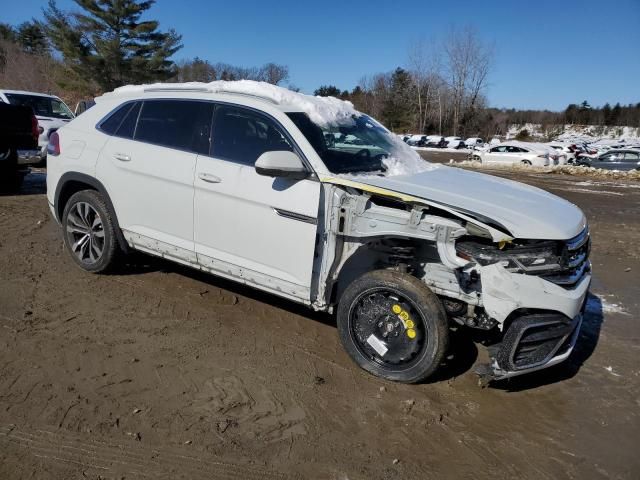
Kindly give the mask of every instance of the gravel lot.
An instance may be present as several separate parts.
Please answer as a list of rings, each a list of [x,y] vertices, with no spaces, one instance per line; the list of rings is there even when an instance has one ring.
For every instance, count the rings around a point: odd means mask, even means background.
[[[59,229],[50,216],[44,194],[45,172],[31,173],[20,195],[0,196],[0,479],[177,478],[189,479],[238,478],[406,479],[413,478],[640,478],[640,402],[640,183],[603,181],[551,174],[511,173],[503,170],[494,173],[544,188],[579,205],[588,216],[593,237],[594,280],[587,317],[576,352],[565,365],[482,389],[471,368],[487,354],[463,332],[454,332],[451,355],[441,375],[430,384],[407,386],[381,381],[358,370],[341,350],[333,319],[261,293],[157,259],[136,255],[121,274],[97,277],[78,270],[63,250]],[[457,154],[426,154],[430,158],[445,162]]]

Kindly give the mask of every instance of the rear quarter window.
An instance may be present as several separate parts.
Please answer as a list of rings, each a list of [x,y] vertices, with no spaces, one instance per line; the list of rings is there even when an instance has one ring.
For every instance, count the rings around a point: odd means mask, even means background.
[[[98,129],[109,135],[115,135],[119,128],[125,118],[135,105],[140,102],[133,103],[128,103],[123,105],[119,107],[113,111],[100,123]]]

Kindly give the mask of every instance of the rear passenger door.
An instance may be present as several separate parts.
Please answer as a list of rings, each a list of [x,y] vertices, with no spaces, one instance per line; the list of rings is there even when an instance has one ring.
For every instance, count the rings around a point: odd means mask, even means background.
[[[254,163],[263,152],[280,150],[297,151],[294,143],[284,130],[273,118],[249,108],[220,104],[216,109],[210,155],[198,155],[195,183],[195,246],[199,263],[209,270],[291,298],[309,301],[315,247],[320,190],[320,182],[311,179],[295,180],[262,176],[255,171]]]
[[[193,184],[197,153],[209,151],[210,128],[213,110],[213,103],[193,100],[154,99],[135,102],[119,124],[103,150],[97,166],[97,175],[108,191],[113,202],[120,225],[127,240],[138,248],[153,251],[186,263],[196,263],[193,235]]]

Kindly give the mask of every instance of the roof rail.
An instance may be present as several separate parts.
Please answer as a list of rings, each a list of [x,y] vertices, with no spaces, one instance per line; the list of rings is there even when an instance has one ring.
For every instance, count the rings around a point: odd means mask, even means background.
[[[220,90],[208,90],[213,93],[224,94],[228,94],[242,96],[264,100],[276,105],[281,103],[273,98],[266,96],[239,91],[227,90],[218,89]]]
[[[194,86],[167,85],[165,86],[151,86],[143,89],[144,93],[153,92],[192,92],[209,93],[226,94],[243,96],[267,101],[273,104],[278,105],[280,102],[273,98],[258,94],[246,92],[239,90],[219,88],[204,86],[200,87]]]
[[[143,92],[174,92],[178,91],[185,92],[212,92],[211,88],[203,87],[188,87],[170,86],[165,87],[153,87],[145,88]]]

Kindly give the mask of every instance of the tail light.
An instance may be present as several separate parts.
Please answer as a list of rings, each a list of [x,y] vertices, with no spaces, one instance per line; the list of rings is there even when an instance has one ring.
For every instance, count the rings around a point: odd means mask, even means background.
[[[60,147],[59,136],[57,132],[53,132],[49,137],[49,141],[47,147],[47,154],[53,156],[58,156],[61,152]]]
[[[37,118],[32,113],[31,119],[32,135],[35,142],[36,142],[37,144],[40,133],[40,127],[39,127]]]

